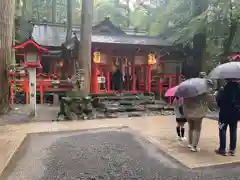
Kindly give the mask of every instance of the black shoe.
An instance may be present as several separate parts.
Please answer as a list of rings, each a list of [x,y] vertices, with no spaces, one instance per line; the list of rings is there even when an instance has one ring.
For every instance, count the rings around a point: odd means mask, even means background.
[[[229,150],[228,153],[230,156],[235,156],[235,150]]]
[[[226,156],[226,154],[227,156],[226,151],[222,151],[218,149],[217,150],[216,148],[215,153],[219,155]]]

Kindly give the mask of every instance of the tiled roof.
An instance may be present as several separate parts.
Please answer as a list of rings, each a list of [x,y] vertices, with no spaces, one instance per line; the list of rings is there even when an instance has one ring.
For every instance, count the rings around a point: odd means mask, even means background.
[[[135,35],[131,35],[119,34],[120,35],[113,34],[115,35],[109,34],[101,34],[99,33],[97,34],[93,32],[92,38],[92,42],[95,43],[102,43],[123,44],[141,45],[156,46],[170,46],[173,44],[170,42],[168,42],[159,37],[139,36]],[[39,44],[43,46],[53,46],[58,47],[65,42],[66,38],[66,36],[67,28],[61,25],[46,25],[42,24],[40,25],[35,25],[33,29],[32,36],[33,39]],[[79,40],[80,38],[80,34],[79,30],[76,34],[78,38]]]

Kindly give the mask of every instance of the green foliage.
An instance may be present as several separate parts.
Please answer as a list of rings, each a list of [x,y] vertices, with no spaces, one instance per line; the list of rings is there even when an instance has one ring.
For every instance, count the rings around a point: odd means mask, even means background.
[[[22,18],[16,18],[15,21],[15,41],[16,43],[25,41],[25,40],[29,38],[29,35],[32,29],[32,25],[26,20],[25,20]]]
[[[231,43],[231,51],[240,51],[240,37],[236,35],[240,33],[239,21],[240,19],[240,0],[201,0],[199,6],[195,5],[193,0],[151,0],[149,4],[142,0],[94,0],[94,17],[93,21],[95,25],[109,16],[111,20],[115,25],[125,28],[134,28],[147,30],[148,34],[151,35],[163,36],[168,40],[176,44],[191,44],[193,35],[203,31],[207,36],[207,48],[206,57],[212,60],[213,59],[218,59],[223,52],[224,44],[230,33],[230,25],[232,20],[236,20],[238,24],[238,28]],[[28,10],[26,12],[32,12],[32,17],[37,20],[41,21],[45,19],[51,21],[52,8],[51,7],[51,0],[26,0],[27,4],[27,8],[31,7],[28,2],[32,2],[32,11]],[[66,21],[66,0],[57,0],[57,22],[62,22]],[[81,0],[73,0],[73,24],[80,24],[81,6]],[[17,28],[17,37],[22,36],[20,32],[26,31],[28,29],[23,22],[23,26]],[[196,16],[193,12],[202,7],[209,7],[203,12]]]

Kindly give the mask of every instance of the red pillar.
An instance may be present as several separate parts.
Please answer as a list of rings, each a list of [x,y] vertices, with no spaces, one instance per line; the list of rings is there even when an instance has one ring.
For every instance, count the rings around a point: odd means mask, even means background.
[[[107,93],[110,93],[111,91],[111,87],[110,89],[111,85],[111,75],[109,71],[107,71]]]
[[[11,83],[10,84],[10,103],[13,104],[14,104],[14,90],[13,85],[15,84]]]
[[[98,73],[97,68],[98,68],[96,63],[94,62],[92,62],[92,66],[91,79],[91,93],[94,94],[98,94],[98,80],[97,71]]]
[[[44,81],[45,80],[39,80],[40,94],[40,104],[44,104],[44,100],[43,102],[44,96],[43,87],[44,83],[43,85]]]
[[[23,80],[23,87],[25,92],[26,104],[29,104],[29,78],[28,74],[25,74]]]
[[[132,63],[132,91],[135,92],[136,92],[136,80],[135,67],[135,63]]]
[[[147,66],[147,92],[150,93],[151,91],[151,66],[149,63]]]

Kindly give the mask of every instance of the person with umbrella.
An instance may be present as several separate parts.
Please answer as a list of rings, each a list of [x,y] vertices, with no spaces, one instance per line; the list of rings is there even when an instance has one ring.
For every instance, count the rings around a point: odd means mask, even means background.
[[[178,87],[179,86],[175,86],[175,87],[168,89],[165,94],[165,97],[174,97],[173,104],[174,106],[174,110],[176,118],[176,122],[177,124],[176,129],[178,140],[182,141],[186,139],[184,135],[185,134],[185,130],[184,126],[187,121],[185,117],[184,118],[183,102],[183,98],[178,98],[180,97],[175,96],[175,92]]]
[[[188,136],[189,145],[188,146],[192,152],[196,152],[199,151],[198,145],[199,143],[202,125],[202,121],[204,117],[208,112],[209,110],[208,106],[209,107],[213,106],[212,102],[214,102],[213,97],[210,93],[211,92],[212,82],[211,80],[207,80],[202,78],[193,78],[180,83],[175,93],[175,96],[184,98],[184,103],[183,107],[185,116],[189,125]]]
[[[226,83],[224,87],[220,89],[216,96],[216,100],[219,108],[219,121],[218,119],[219,127],[219,146],[215,151],[217,154],[225,156],[227,155],[226,150],[226,131],[228,126],[229,126],[230,134],[230,142],[228,154],[232,156],[236,155],[235,154],[237,139],[237,129],[238,121],[240,118],[240,87],[238,82],[237,81],[240,77],[240,62],[230,62],[218,66],[210,72],[209,77],[213,79],[225,79]]]
[[[182,141],[186,139],[184,135],[185,134],[185,130],[184,126],[187,121],[185,117],[184,118],[183,102],[183,98],[175,97],[173,102],[174,108],[176,119],[177,125],[176,130],[178,138],[178,140]]]

